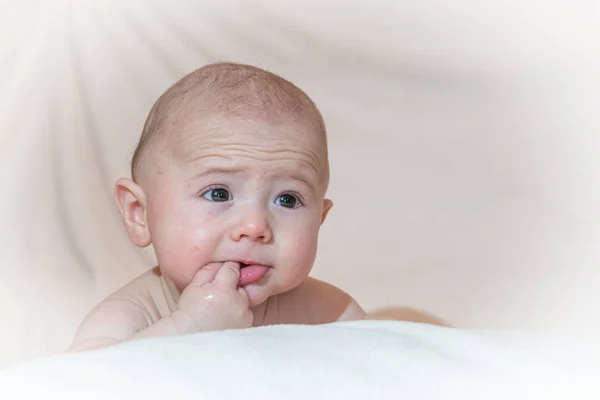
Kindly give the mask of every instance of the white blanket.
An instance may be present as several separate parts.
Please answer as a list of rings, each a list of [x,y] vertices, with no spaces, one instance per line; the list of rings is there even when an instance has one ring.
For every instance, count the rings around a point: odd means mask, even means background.
[[[53,357],[22,364],[0,372],[0,399],[145,399],[336,399],[600,399],[600,350],[582,341],[509,333],[457,330],[420,324],[386,321],[363,321],[319,326],[275,326],[236,331],[215,332],[167,338],[141,340],[98,351]]]

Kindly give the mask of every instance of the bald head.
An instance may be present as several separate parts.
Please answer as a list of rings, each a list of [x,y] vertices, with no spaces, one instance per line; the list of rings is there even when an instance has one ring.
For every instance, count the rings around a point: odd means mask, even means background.
[[[325,125],[320,113],[310,98],[300,89],[288,81],[274,74],[259,68],[243,64],[219,63],[205,66],[185,76],[169,88],[157,101],[152,108],[145,123],[141,137],[132,160],[132,175],[134,180],[138,177],[154,153],[168,151],[168,143],[183,131],[183,129],[195,120],[207,118],[216,114],[225,116],[264,121],[275,124],[282,123],[301,122],[308,125],[321,141],[325,159],[327,159],[327,147]]]

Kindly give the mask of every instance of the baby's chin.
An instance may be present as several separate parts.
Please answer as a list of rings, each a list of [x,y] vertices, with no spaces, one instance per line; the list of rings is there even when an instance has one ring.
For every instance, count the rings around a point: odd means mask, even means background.
[[[300,286],[308,277],[308,275],[298,282],[287,282],[283,285],[280,281],[277,284],[273,281],[248,285],[243,287],[248,294],[250,304],[250,308],[257,308],[271,298],[291,292]]]
[[[250,308],[254,308],[258,307],[264,303],[270,298],[277,296],[290,290],[286,288],[279,285],[274,285],[272,281],[270,282],[261,282],[253,284],[247,285],[243,287],[246,291],[248,295],[250,306]]]
[[[250,308],[255,308],[259,306],[265,302],[271,297],[276,295],[278,293],[270,293],[264,286],[252,284],[243,287],[248,295]]]

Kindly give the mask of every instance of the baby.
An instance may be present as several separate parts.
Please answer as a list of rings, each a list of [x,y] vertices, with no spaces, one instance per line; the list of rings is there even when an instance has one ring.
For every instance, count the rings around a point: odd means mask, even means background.
[[[70,351],[94,349],[138,338],[185,334],[212,330],[239,329],[274,324],[318,324],[365,318],[365,313],[352,297],[336,287],[308,276],[315,260],[319,230],[333,204],[325,198],[329,177],[326,129],[321,114],[308,96],[287,80],[261,69],[246,65],[219,63],[200,68],[179,80],[160,97],[150,112],[132,161],[132,179],[120,179],[115,186],[115,199],[130,239],[139,247],[153,246],[159,264],[104,300],[87,316],[76,335]]]

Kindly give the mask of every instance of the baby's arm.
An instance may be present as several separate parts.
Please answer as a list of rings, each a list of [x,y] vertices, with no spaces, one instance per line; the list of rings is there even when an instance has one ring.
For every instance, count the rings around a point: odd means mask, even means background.
[[[80,327],[71,346],[68,351],[92,350],[130,340],[145,337],[176,335],[180,333],[170,315],[152,324],[145,319],[143,311],[129,299],[121,298],[110,298],[93,310]]]
[[[92,311],[82,324],[69,351],[89,350],[107,346],[125,341],[147,337],[167,336],[192,333],[201,331],[243,328],[252,326],[253,315],[249,308],[249,300],[244,288],[237,288],[239,276],[239,264],[228,262],[210,264],[200,269],[182,293],[175,311],[169,315],[160,315],[155,300],[157,293],[155,280],[152,272],[147,273],[104,301]]]
[[[172,316],[161,318],[146,287],[152,285],[153,281],[151,273],[146,273],[134,281],[106,299],[93,309],[80,326],[75,336],[73,343],[68,351],[91,350],[119,343],[123,341],[146,337],[175,335],[179,333]]]

